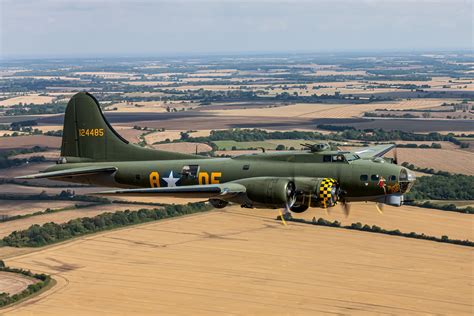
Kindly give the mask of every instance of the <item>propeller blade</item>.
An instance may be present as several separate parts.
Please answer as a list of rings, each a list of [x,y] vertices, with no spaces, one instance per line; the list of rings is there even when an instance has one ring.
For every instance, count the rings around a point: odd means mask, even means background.
[[[397,147],[395,147],[394,152],[394,156],[393,163],[397,165],[398,165],[398,152]]]
[[[279,210],[280,219],[281,219],[283,225],[286,226],[287,226],[287,224],[284,218],[283,214],[281,210]]]
[[[344,214],[346,218],[349,217],[350,213],[350,208],[351,208],[350,204],[344,201],[341,204],[341,205],[343,209]]]
[[[377,211],[381,214],[383,214],[383,205],[385,204],[381,203],[377,203],[375,204]]]
[[[346,217],[349,217],[350,213],[350,211],[351,207],[349,203],[344,203],[344,212]]]

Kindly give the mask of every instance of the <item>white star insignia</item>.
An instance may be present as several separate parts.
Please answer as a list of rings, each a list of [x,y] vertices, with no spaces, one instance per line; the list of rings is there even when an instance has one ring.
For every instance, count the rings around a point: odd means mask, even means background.
[[[163,180],[167,183],[167,187],[176,187],[176,183],[179,181],[179,178],[175,178],[173,174],[173,172],[172,170],[167,178],[163,178]]]

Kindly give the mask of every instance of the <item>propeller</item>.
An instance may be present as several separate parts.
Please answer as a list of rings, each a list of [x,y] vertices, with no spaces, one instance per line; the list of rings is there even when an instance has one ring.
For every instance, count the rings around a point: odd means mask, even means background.
[[[394,150],[394,154],[393,163],[397,165],[398,165],[398,151],[396,146]]]
[[[383,214],[383,208],[384,204],[382,203],[376,202],[375,204],[377,211],[381,214]]]
[[[349,217],[350,213],[351,206],[348,202],[343,199],[342,201],[341,199],[341,205],[346,218]]]
[[[291,216],[290,208],[292,207],[296,200],[296,187],[294,181],[289,181],[286,190],[287,199],[287,203],[285,205],[284,211],[283,213],[281,209],[279,209],[279,213],[281,221],[284,226],[288,226],[285,220],[285,217]]]

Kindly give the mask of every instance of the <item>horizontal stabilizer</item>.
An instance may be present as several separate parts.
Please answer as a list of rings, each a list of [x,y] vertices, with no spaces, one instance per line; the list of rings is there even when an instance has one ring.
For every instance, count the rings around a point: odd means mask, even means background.
[[[16,179],[41,179],[43,178],[52,179],[68,177],[89,176],[89,175],[106,174],[116,172],[117,168],[113,166],[102,166],[100,167],[84,167],[68,169],[56,171],[46,172],[35,174],[23,176],[16,177]]]
[[[230,198],[241,193],[247,192],[245,186],[235,183],[225,183],[223,184],[194,185],[175,187],[142,188],[138,189],[125,189],[106,191],[98,192],[93,194],[100,195],[116,195],[137,196],[178,197],[201,198],[212,198],[218,197],[224,201],[226,197]]]

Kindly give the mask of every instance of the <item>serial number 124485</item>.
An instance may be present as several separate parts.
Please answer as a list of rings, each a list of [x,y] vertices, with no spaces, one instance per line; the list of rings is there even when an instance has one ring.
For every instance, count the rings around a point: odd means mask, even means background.
[[[78,130],[79,134],[79,136],[86,136],[99,137],[104,136],[104,129],[102,128],[97,128],[93,129],[80,129]]]

